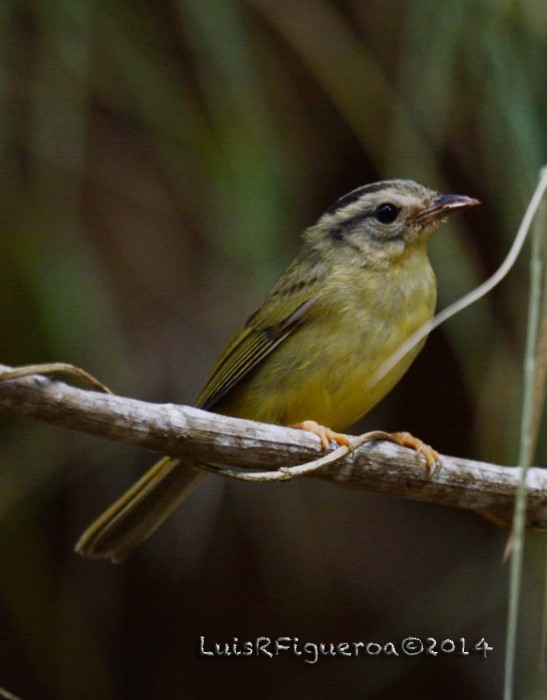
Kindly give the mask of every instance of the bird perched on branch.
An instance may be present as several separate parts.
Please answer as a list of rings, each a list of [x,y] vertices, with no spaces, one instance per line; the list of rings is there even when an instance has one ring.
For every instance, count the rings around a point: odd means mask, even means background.
[[[410,180],[390,180],[362,186],[338,199],[304,234],[301,251],[221,355],[196,403],[201,408],[232,416],[297,427],[317,433],[325,449],[331,440],[347,445],[349,438],[341,432],[361,418],[395,386],[414,360],[426,340],[420,341],[379,380],[371,381],[381,366],[410,336],[433,317],[436,300],[436,283],[425,246],[438,224],[450,214],[480,204],[468,196],[439,194]],[[75,550],[86,557],[104,557],[118,563],[148,537],[206,474],[185,461],[165,457],[154,466],[86,530],[78,542]],[[391,437],[401,444],[421,450],[430,466],[437,454],[407,433],[394,433]]]

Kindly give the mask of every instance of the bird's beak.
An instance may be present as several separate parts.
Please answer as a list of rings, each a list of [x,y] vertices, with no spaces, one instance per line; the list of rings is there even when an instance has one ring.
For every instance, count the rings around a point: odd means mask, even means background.
[[[413,222],[423,226],[438,222],[454,212],[473,207],[480,204],[479,200],[463,195],[448,194],[446,195],[436,195],[431,204],[418,212],[413,218]]]

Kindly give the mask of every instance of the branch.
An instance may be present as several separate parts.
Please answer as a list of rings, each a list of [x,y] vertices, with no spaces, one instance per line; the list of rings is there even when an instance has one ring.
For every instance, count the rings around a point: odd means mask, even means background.
[[[196,408],[166,404],[153,404],[119,396],[80,389],[41,375],[6,379],[2,374],[12,369],[0,364],[0,409],[99,437],[141,447],[192,462],[222,465],[246,470],[273,471],[284,479],[292,477],[290,467],[318,459],[321,467],[304,473],[340,485],[368,491],[487,512],[506,523],[510,521],[520,469],[441,455],[441,467],[430,475],[420,454],[383,440],[364,443],[351,452],[344,448],[324,456],[318,437],[304,431],[212,414]],[[528,526],[547,529],[547,470],[534,467],[528,471]],[[234,469],[226,471],[227,475],[234,475]]]

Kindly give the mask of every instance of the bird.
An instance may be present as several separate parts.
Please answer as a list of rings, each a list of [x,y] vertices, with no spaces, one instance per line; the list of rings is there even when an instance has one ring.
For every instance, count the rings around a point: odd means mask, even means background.
[[[304,234],[300,252],[267,294],[261,306],[251,315],[220,356],[195,405],[215,413],[309,430],[328,448],[331,440],[348,445],[349,437],[343,432],[370,411],[401,379],[425,343],[423,338],[379,380],[371,382],[381,366],[416,331],[433,317],[436,304],[436,279],[427,255],[427,243],[438,225],[451,214],[479,205],[479,200],[464,195],[442,194],[411,180],[395,179],[360,186],[336,200]],[[183,460],[164,456],[84,532],[74,548],[81,556],[123,561],[135,547],[144,541],[204,478],[206,472]],[[393,439],[416,450],[423,444],[407,433],[395,433]],[[436,453],[432,450],[424,455],[429,462]]]

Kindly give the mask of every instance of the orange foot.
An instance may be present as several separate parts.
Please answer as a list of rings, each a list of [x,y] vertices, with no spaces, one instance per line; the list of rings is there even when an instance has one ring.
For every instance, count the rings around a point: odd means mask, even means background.
[[[432,470],[440,464],[440,457],[436,450],[431,447],[409,433],[407,432],[397,432],[395,433],[389,433],[394,442],[398,443],[399,445],[413,449],[418,453],[421,453],[425,459],[428,469]]]
[[[306,420],[298,423],[290,424],[288,427],[299,429],[311,432],[319,437],[324,450],[328,450],[330,441],[332,440],[336,441],[339,445],[350,445],[350,440],[349,436],[341,433],[338,433],[326,427],[319,424],[315,421],[311,420]]]

